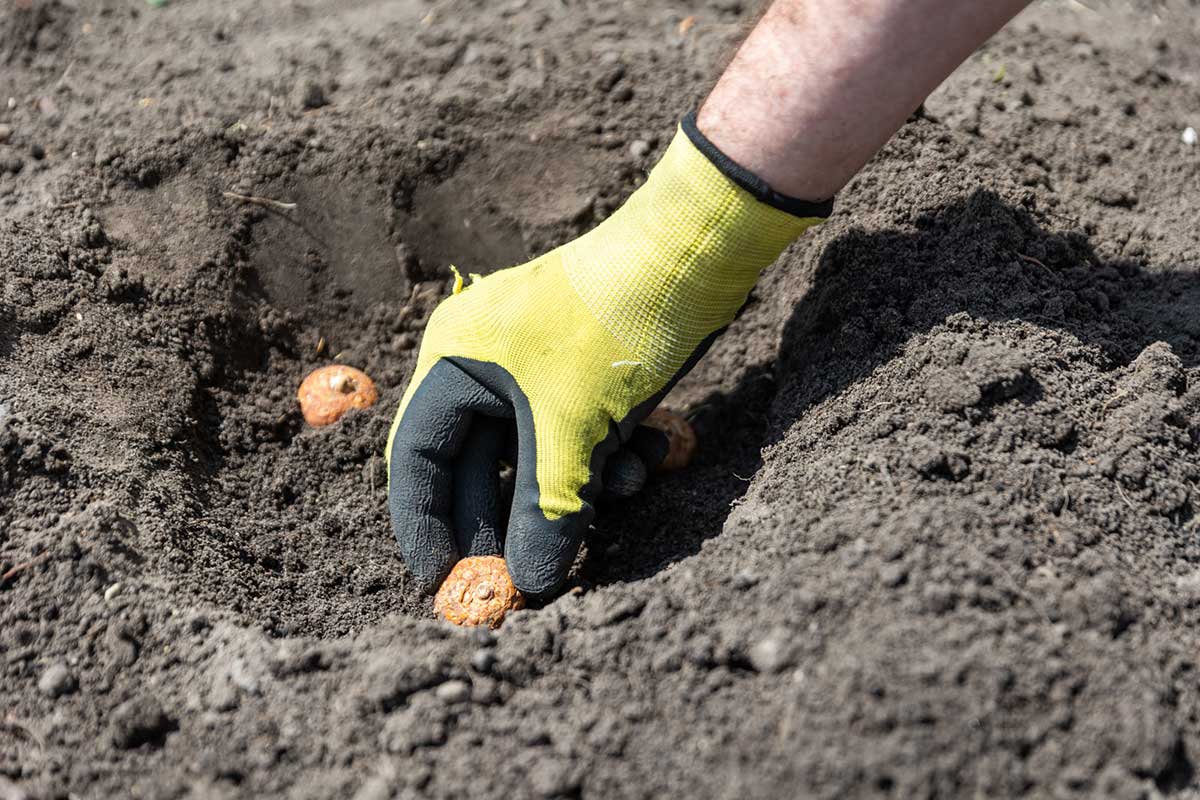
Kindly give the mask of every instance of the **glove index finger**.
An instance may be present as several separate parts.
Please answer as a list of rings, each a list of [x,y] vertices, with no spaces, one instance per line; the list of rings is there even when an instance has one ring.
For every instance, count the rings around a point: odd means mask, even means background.
[[[501,555],[505,532],[501,522],[502,493],[499,466],[511,421],[476,413],[461,451],[456,458],[454,473],[454,501],[453,516],[456,540],[460,557]]]
[[[564,408],[550,412],[543,406],[541,421],[550,430],[537,430],[529,399],[512,375],[497,364],[458,358],[456,362],[479,383],[508,400],[516,425],[517,450],[514,494],[504,545],[505,557],[510,575],[518,589],[531,599],[546,599],[561,589],[594,514],[593,502],[599,490],[600,478],[605,459],[618,448],[620,429],[597,408],[591,410],[592,416],[575,417],[579,410]],[[594,428],[608,426],[601,442],[594,447],[580,446],[582,442],[595,441]],[[551,463],[539,464],[539,438],[543,436],[554,437],[540,451]]]
[[[526,595],[539,599],[546,599],[558,592],[564,583],[595,513],[593,502],[600,489],[600,478],[606,459],[617,449],[619,441],[615,425],[611,427],[610,434],[590,452],[570,452],[565,461],[539,473],[532,436],[524,431],[518,414],[518,429],[521,442],[514,497],[505,546],[505,555],[514,584]],[[570,493],[562,487],[574,483],[556,472],[556,467],[574,474],[585,470],[590,479],[575,492]],[[574,508],[564,513],[546,513],[548,508]],[[550,485],[540,485],[539,477],[543,478]]]
[[[389,508],[395,534],[404,560],[420,588],[427,592],[435,591],[459,557],[454,534],[454,462],[466,438],[473,417],[477,412],[499,417],[511,415],[511,409],[499,398],[475,381],[449,360],[443,359],[435,363],[412,394],[392,441],[389,462]]]

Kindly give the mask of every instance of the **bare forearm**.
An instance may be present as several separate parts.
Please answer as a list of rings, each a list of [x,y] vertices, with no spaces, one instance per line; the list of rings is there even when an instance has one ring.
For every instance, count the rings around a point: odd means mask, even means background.
[[[731,158],[783,194],[814,200],[832,196],[865,164],[934,88],[983,42],[1028,4],[1027,0],[776,0],[739,50],[698,114],[698,128]]]

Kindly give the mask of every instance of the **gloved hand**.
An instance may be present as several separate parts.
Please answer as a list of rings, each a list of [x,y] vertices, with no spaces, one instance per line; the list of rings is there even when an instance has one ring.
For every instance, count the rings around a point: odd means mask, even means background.
[[[606,459],[623,443],[638,443],[637,427],[736,314],[759,275],[801,233],[829,213],[832,202],[808,203],[780,196],[725,157],[699,133],[690,115],[643,186],[615,213],[589,233],[530,262],[456,287],[430,317],[416,367],[388,437],[389,503],[395,532],[407,565],[423,590],[434,591],[460,557],[504,552],[514,584],[526,595],[543,598],[560,588],[590,522]],[[506,527],[500,517],[502,506],[498,467],[513,427],[517,444],[514,496]]]

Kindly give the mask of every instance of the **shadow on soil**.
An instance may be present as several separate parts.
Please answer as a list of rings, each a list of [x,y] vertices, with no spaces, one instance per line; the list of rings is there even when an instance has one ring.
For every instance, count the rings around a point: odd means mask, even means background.
[[[851,386],[899,354],[907,341],[960,313],[993,322],[1025,321],[1047,330],[1059,330],[1103,351],[1114,369],[1126,365],[1151,343],[1166,340],[1188,368],[1200,362],[1200,283],[1192,271],[1146,268],[1133,261],[1100,259],[1084,235],[1054,233],[1041,226],[1029,209],[1011,206],[989,191],[981,191],[916,218],[913,230],[849,231],[829,244],[822,255],[812,283],[784,326],[778,362],[754,368],[733,392],[709,397],[693,421],[704,444],[701,457],[685,475],[664,476],[652,489],[631,502],[601,510],[589,546],[583,578],[601,584],[641,579],[698,552],[704,541],[719,534],[730,511],[762,463],[761,454],[810,409]]]

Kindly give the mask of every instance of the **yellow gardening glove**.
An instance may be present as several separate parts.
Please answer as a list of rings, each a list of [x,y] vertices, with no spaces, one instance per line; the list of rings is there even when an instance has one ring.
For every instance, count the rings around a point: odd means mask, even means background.
[[[422,589],[434,591],[459,557],[504,552],[512,578],[522,593],[543,598],[560,588],[592,516],[606,458],[634,436],[635,429],[737,313],[759,275],[802,232],[828,214],[832,203],[806,203],[783,197],[727,159],[699,133],[690,115],[643,186],[613,215],[589,233],[530,262],[461,285],[432,313],[414,374],[401,403],[388,442],[390,511],[403,556]],[[498,467],[513,428],[517,445],[515,493],[506,528],[502,523]]]

